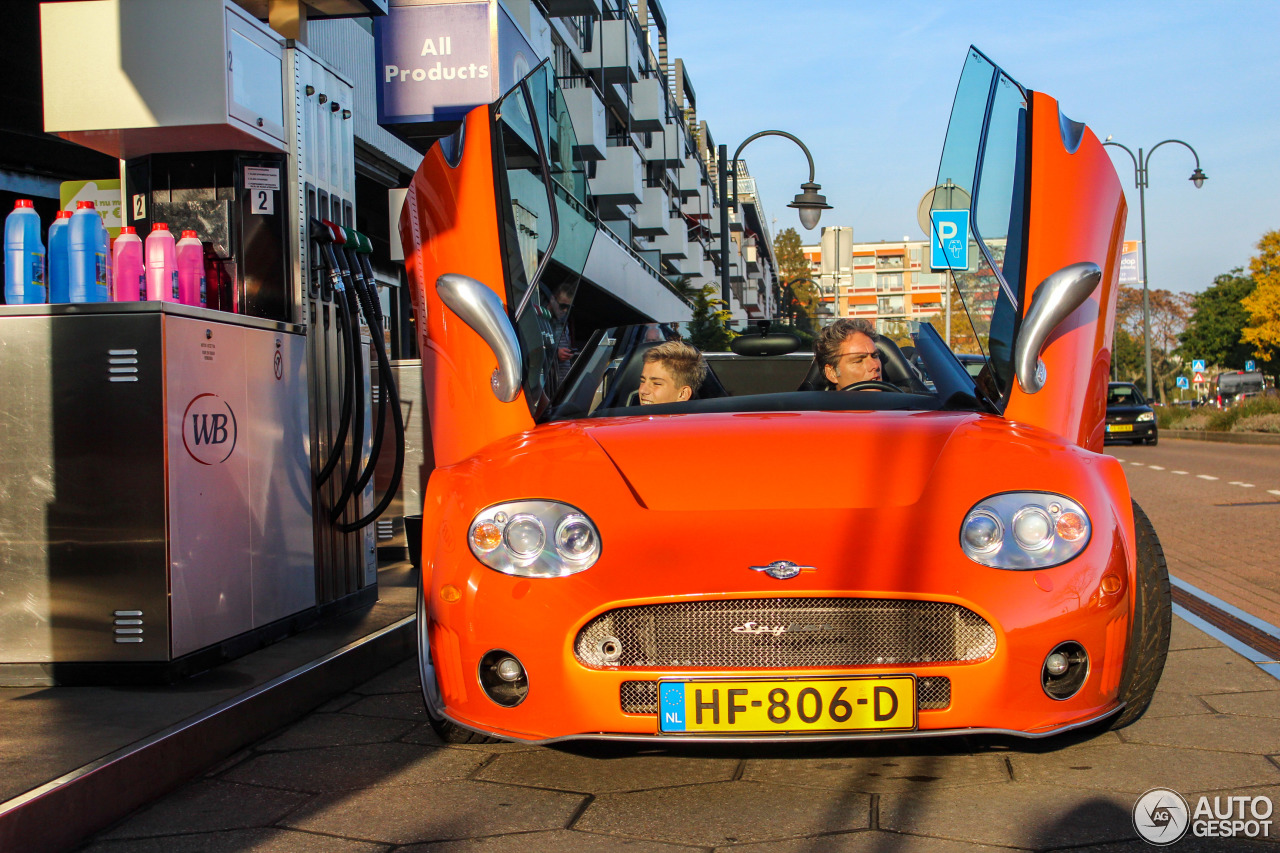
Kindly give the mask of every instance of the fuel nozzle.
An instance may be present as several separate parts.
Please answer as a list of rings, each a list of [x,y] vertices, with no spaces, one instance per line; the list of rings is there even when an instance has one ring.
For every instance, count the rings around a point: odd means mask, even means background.
[[[317,243],[321,249],[321,254],[329,273],[329,283],[331,290],[340,293],[346,291],[337,259],[333,250],[333,245],[342,243],[342,239],[335,228],[329,221],[310,218],[308,224],[308,234],[311,241]]]

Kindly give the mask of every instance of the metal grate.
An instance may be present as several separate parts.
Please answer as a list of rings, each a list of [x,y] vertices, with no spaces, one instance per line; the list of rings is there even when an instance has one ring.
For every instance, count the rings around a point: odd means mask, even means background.
[[[620,687],[620,706],[623,713],[656,715],[658,708],[658,681],[624,681]],[[917,679],[917,702],[919,710],[933,710],[944,709],[950,705],[951,683],[949,677],[939,676],[926,676]]]
[[[988,659],[996,650],[995,630],[978,615],[959,605],[941,602],[871,599],[812,598],[697,601],[621,608],[596,617],[577,634],[574,654],[584,665],[595,668],[718,667],[738,669],[878,665],[921,665]]]
[[[926,676],[917,679],[917,705],[920,710],[934,710],[947,708],[950,704],[951,696],[951,683],[949,677],[937,676]]]

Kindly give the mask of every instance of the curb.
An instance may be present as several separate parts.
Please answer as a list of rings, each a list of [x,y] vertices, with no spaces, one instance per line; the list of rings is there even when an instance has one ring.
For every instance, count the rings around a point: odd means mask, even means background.
[[[68,850],[225,758],[292,722],[340,694],[416,653],[416,616],[408,616],[372,634],[106,756],[0,805],[0,850],[51,853]]]
[[[1198,430],[1161,429],[1161,437],[1224,443],[1263,445],[1280,445],[1280,434],[1232,432],[1218,432]]]

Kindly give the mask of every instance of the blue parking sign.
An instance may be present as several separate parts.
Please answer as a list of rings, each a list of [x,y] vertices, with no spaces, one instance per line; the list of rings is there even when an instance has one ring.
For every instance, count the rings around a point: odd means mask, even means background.
[[[1177,376],[1176,379],[1176,386],[1181,389],[1189,389],[1190,385],[1188,377],[1182,376]]]
[[[1247,360],[1245,364],[1245,368],[1246,372],[1252,372],[1256,370],[1255,361],[1251,360]]]
[[[931,215],[932,228],[931,241],[930,266],[933,270],[943,269],[964,270],[968,269],[968,252],[970,213],[968,210],[932,210]]]
[[[1194,359],[1192,365],[1192,371],[1198,373],[1203,373],[1206,369],[1206,361],[1203,359]]]

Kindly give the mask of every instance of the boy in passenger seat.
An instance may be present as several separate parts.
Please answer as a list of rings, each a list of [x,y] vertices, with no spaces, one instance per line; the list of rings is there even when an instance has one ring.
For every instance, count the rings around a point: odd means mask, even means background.
[[[707,368],[698,349],[682,341],[669,341],[651,348],[644,353],[638,396],[641,405],[686,401],[694,395],[706,376]]]

